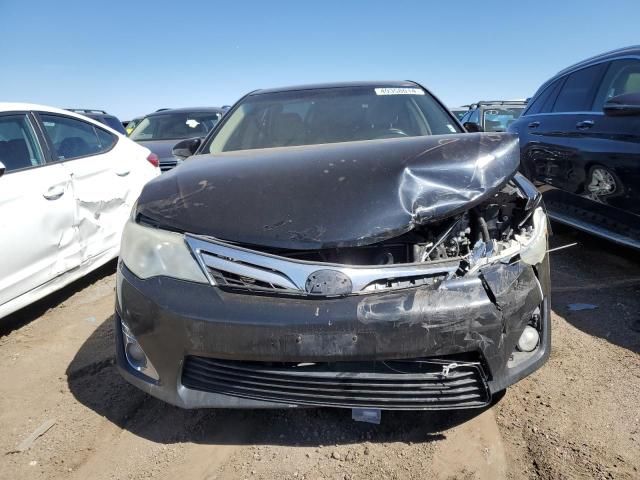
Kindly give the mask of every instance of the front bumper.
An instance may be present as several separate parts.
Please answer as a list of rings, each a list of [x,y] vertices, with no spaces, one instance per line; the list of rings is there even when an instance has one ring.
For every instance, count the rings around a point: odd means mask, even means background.
[[[282,296],[236,293],[212,286],[163,277],[141,280],[120,263],[118,269],[116,316],[117,363],[122,374],[127,380],[155,397],[184,408],[220,407],[233,408],[284,408],[308,405],[405,409],[459,408],[486,405],[493,395],[539,368],[548,358],[550,349],[549,265],[547,257],[534,267],[521,262],[489,265],[476,274],[430,286],[391,292],[333,298],[295,298]],[[425,381],[438,380],[433,365],[457,363],[460,372],[478,368],[477,389],[485,389],[475,402],[461,401],[395,402],[356,399],[338,396],[313,395],[315,382],[294,388],[310,390],[310,396],[282,395],[281,391],[290,392],[290,376],[270,377],[269,389],[278,384],[280,395],[229,387],[229,376],[225,389],[219,383],[195,382],[184,370],[195,362],[216,363],[215,368],[251,367],[250,377],[264,387],[264,368],[277,366],[277,374],[290,373],[287,365],[318,363],[330,369],[321,375],[336,384],[356,377],[377,379],[366,388],[378,388],[380,377],[365,368],[354,376],[353,372],[369,365],[384,365],[394,371],[393,361],[418,359],[430,368]],[[154,381],[132,368],[124,354],[121,321],[135,337],[158,373],[160,380]],[[541,342],[531,354],[512,356],[519,337],[538,308],[540,313]],[[430,387],[442,392],[446,382],[440,381]],[[402,382],[404,377],[385,376]],[[206,379],[212,372],[200,371]]]

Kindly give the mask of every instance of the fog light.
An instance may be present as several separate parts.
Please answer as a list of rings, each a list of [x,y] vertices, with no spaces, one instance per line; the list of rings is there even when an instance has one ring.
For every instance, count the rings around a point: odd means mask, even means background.
[[[528,324],[525,328],[518,341],[517,346],[518,350],[525,352],[532,352],[538,346],[540,338],[537,330]]]
[[[128,358],[131,363],[137,366],[142,367],[146,366],[147,360],[145,353],[137,342],[132,342],[126,344],[126,354]]]
[[[123,337],[124,351],[126,359],[130,366],[135,370],[154,380],[159,380],[159,376],[156,370],[147,357],[144,351],[127,326],[124,322],[121,322]]]

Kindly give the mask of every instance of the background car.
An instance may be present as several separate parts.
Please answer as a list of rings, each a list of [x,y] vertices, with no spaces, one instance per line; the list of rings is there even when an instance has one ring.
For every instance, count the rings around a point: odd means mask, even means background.
[[[163,109],[145,116],[129,135],[130,138],[153,151],[159,158],[161,171],[166,171],[176,166],[181,160],[172,154],[172,148],[180,139],[197,138],[203,138],[210,132],[226,110],[212,107],[198,108]]]
[[[124,125],[126,131],[126,135],[130,135],[131,133],[144,117],[140,116],[141,117],[136,117],[131,120],[126,122],[126,125]]]
[[[126,131],[122,123],[118,118],[113,115],[109,114],[103,110],[89,109],[66,109],[69,111],[75,112],[98,121],[124,135],[126,135]]]
[[[0,103],[0,161],[4,168],[0,180],[0,248],[3,257],[0,263],[0,318],[21,308],[70,283],[118,256],[122,230],[131,209],[145,183],[159,174],[156,159],[149,151],[99,122],[68,111],[39,105]]]
[[[461,120],[465,114],[469,111],[469,106],[462,106],[464,107],[459,107],[450,109],[451,113],[455,115],[458,120]]]
[[[466,113],[460,120],[467,130],[471,132],[505,132],[509,126],[521,115],[526,106],[526,100],[511,100],[507,101],[499,100],[494,101],[480,101],[469,106],[469,110]]]
[[[558,221],[629,246],[640,248],[640,45],[617,50],[596,56],[565,69],[543,84],[534,96],[522,117],[509,128],[520,136],[522,170],[530,178],[542,186],[550,217]]]

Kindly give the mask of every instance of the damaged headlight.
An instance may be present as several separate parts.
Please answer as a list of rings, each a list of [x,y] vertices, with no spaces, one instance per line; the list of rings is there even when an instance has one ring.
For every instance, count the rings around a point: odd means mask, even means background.
[[[532,216],[532,226],[528,238],[524,235],[516,235],[515,238],[522,246],[520,253],[521,260],[530,265],[535,265],[543,261],[547,250],[547,227],[548,223],[546,215],[542,207],[537,207]]]
[[[146,227],[129,220],[126,224],[123,233],[121,245],[120,257],[129,270],[140,278],[144,279],[156,276],[166,276],[201,283],[208,283],[207,279],[196,261],[192,256],[184,240],[183,235],[161,229]]]

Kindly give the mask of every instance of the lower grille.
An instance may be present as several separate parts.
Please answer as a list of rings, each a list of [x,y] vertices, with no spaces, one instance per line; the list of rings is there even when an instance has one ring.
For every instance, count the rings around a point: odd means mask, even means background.
[[[485,376],[480,364],[476,362],[455,362],[448,360],[424,359],[397,361],[314,363],[293,364],[232,361],[190,356],[185,359],[182,377],[182,384],[190,389],[264,401],[315,406],[328,406],[349,408],[360,407],[400,410],[469,408],[486,406],[491,400]]]

